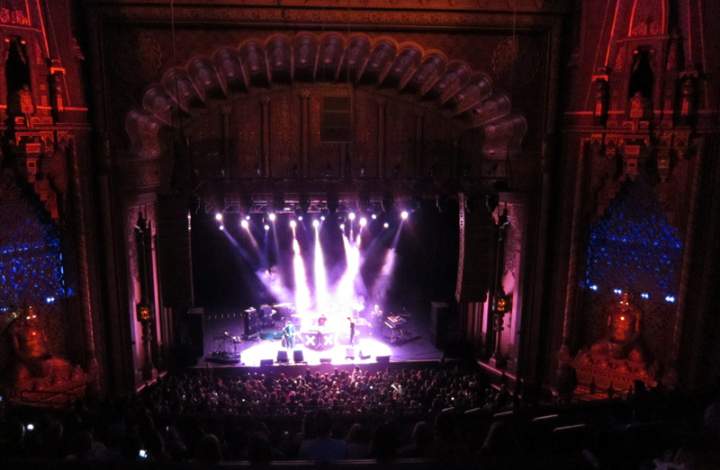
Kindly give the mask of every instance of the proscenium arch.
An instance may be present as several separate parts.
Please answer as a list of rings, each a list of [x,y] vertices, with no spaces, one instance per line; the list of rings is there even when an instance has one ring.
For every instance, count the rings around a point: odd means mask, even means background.
[[[131,154],[136,158],[158,158],[161,151],[160,130],[179,124],[172,117],[176,111],[191,115],[195,109],[205,108],[209,99],[229,99],[255,89],[266,90],[275,85],[289,85],[293,83],[350,83],[354,85],[396,90],[433,103],[452,119],[457,120],[468,129],[481,129],[483,137],[479,153],[485,158],[503,158],[518,152],[527,128],[525,117],[512,113],[512,106],[508,95],[493,90],[491,78],[486,74],[475,70],[465,62],[450,59],[439,50],[426,50],[417,44],[408,42],[399,43],[386,35],[375,38],[360,33],[347,36],[334,32],[321,34],[300,32],[294,35],[275,34],[265,39],[248,39],[237,47],[221,47],[210,56],[197,56],[189,60],[184,67],[174,67],[166,71],[159,82],[148,87],[142,99],[142,109],[131,110],[126,116],[125,127],[131,141]]]

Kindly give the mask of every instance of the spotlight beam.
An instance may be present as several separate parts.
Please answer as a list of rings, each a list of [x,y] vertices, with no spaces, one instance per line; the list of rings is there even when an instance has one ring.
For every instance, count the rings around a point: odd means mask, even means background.
[[[326,314],[329,306],[328,287],[327,276],[323,252],[320,238],[319,229],[315,229],[314,261],[314,274],[315,296],[317,307],[320,313]]]
[[[254,235],[251,230],[249,221],[246,219],[242,219],[240,224],[243,230],[246,234],[255,250],[258,251],[259,249],[258,243]]]
[[[303,257],[301,251],[300,246],[296,238],[293,238],[293,265],[295,289],[295,294],[294,294],[297,313],[301,314],[301,324],[305,319],[305,315],[309,313],[311,303]]]
[[[346,259],[346,267],[345,271],[341,277],[335,293],[335,302],[338,308],[340,315],[350,315],[355,301],[355,285],[360,269],[360,255],[359,246],[350,241],[348,237],[343,234],[343,243]]]

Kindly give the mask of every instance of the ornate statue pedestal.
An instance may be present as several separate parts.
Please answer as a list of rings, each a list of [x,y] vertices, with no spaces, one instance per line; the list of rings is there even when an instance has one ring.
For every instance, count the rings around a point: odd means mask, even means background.
[[[15,379],[8,398],[10,401],[20,404],[39,406],[64,407],[71,404],[76,400],[84,396],[88,381],[87,374],[78,366],[74,366],[60,358],[50,357],[42,362],[42,370],[39,375],[33,374],[27,366],[20,364],[16,367]]]
[[[14,372],[11,377],[8,398],[12,402],[24,405],[62,407],[70,404],[85,394],[88,381],[88,376],[82,368],[58,357],[52,356],[48,350],[46,337],[43,326],[33,308],[29,305],[17,318],[11,329],[12,344],[15,357]]]
[[[642,381],[648,387],[657,386],[655,366],[649,366],[640,340],[642,311],[632,303],[630,293],[624,292],[617,303],[609,304],[606,336],[594,343],[589,349],[582,349],[570,363],[576,372],[577,385],[575,395],[603,394],[610,391],[623,393],[633,390],[635,381]]]
[[[649,368],[644,361],[636,361],[626,358],[617,359],[607,356],[593,356],[588,350],[581,350],[570,365],[576,370],[577,386],[575,390],[575,395],[589,395],[598,392],[604,393],[611,389],[616,392],[626,393],[632,390],[636,380],[644,382],[646,386],[653,387],[657,385],[653,368]]]

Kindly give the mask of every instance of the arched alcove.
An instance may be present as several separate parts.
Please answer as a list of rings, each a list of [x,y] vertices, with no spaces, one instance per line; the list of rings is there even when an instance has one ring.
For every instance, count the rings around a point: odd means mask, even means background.
[[[374,95],[375,105],[366,107],[353,99],[353,120],[364,119],[363,113],[374,114],[367,122],[355,122],[356,127],[372,122],[372,126],[361,128],[365,134],[380,133],[380,125],[375,122],[388,116],[387,128],[382,128],[388,139],[436,131],[436,123],[429,127],[420,121],[425,113],[435,115],[456,130],[452,139],[464,138],[463,148],[472,148],[479,158],[502,159],[518,153],[528,125],[523,117],[512,113],[512,105],[507,95],[495,89],[489,76],[464,62],[450,59],[444,53],[407,42],[400,43],[387,36],[371,37],[365,34],[316,33],[302,32],[295,35],[277,34],[264,39],[250,39],[235,47],[222,47],[207,55],[191,58],[185,66],[168,69],[158,83],[152,84],[145,90],[141,108],[130,111],[125,118],[126,129],[131,141],[131,159],[154,159],[162,153],[163,143],[162,131],[204,119],[220,119],[229,112],[233,124],[245,119],[258,121],[253,125],[263,133],[263,119],[276,126],[282,125],[275,119],[279,112],[297,114],[298,121],[283,130],[285,136],[306,131],[312,140],[314,128],[301,128],[308,125],[307,114],[314,115],[320,107],[311,95],[304,105],[301,100],[322,87],[324,96],[340,93],[343,86],[354,93]],[[303,142],[303,134],[298,136],[298,148],[288,158],[300,166],[304,154],[323,152],[318,148],[312,148],[312,142]],[[394,114],[395,103],[408,104],[408,110]],[[236,102],[257,100],[250,107],[234,106]],[[293,176],[292,165],[284,170],[282,176]],[[358,147],[361,137],[356,130],[353,146]],[[419,149],[409,148],[395,152],[418,153]],[[259,164],[256,175],[269,176]],[[363,153],[363,148],[352,148],[353,156]],[[437,139],[421,135],[423,144]],[[258,139],[258,153],[267,152]],[[220,127],[228,122],[214,122],[213,126]],[[263,108],[271,100],[277,100],[268,108]],[[412,161],[412,154],[401,157]],[[218,113],[209,112],[218,108],[224,108]]]

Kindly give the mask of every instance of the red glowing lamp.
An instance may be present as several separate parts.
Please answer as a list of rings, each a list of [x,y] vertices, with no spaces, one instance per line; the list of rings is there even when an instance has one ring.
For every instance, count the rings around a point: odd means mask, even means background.
[[[138,304],[136,310],[137,320],[141,322],[146,322],[152,320],[152,310],[150,306],[142,304]]]
[[[511,307],[512,301],[511,297],[505,294],[498,294],[495,299],[495,312],[499,314],[504,314],[510,311]]]

